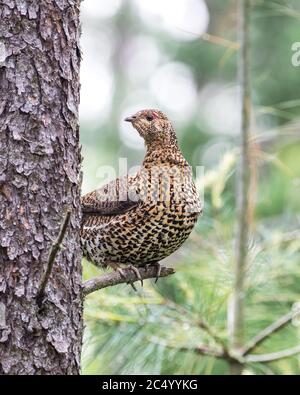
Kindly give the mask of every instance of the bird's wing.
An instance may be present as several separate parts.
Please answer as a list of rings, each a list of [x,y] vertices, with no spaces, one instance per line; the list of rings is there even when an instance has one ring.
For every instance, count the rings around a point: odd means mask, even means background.
[[[129,176],[124,176],[113,181],[96,190],[84,195],[81,199],[82,212],[84,217],[89,216],[113,216],[123,214],[139,205],[139,200],[133,199],[135,200],[130,199],[129,188],[133,189],[134,187],[135,177]]]

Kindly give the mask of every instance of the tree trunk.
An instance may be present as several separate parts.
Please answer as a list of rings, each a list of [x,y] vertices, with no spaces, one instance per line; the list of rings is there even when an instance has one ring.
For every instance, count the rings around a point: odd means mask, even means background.
[[[0,374],[78,374],[80,369],[80,357],[82,334],[81,255],[79,241],[80,215],[80,157],[78,120],[80,51],[78,46],[79,38],[79,0],[2,0],[0,4],[0,153]],[[67,211],[71,211],[71,220],[64,239],[62,250],[57,254],[51,274],[46,286],[44,301],[40,308],[37,303],[36,296],[48,263],[50,251]]]

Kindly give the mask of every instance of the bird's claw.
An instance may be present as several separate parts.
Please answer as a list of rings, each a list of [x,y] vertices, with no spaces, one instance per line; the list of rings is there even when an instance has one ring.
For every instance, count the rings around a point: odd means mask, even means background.
[[[113,264],[111,263],[108,265],[114,268],[113,269],[119,273],[122,278],[126,280],[127,278],[125,272],[120,266],[120,265],[114,262]],[[131,265],[130,266],[129,264],[128,269],[134,272],[139,280],[140,280],[142,284],[143,286],[143,282],[140,274],[138,270],[138,269]],[[133,282],[128,282],[128,284],[130,284],[133,289],[133,290],[137,292],[137,290]]]
[[[138,268],[134,267],[136,266],[130,265],[129,264],[128,268],[135,273],[135,274],[137,278],[141,283],[142,288],[143,286],[143,280],[139,271]]]
[[[108,261],[107,260],[106,265],[111,268],[115,271],[119,273],[121,277],[125,279],[126,277],[126,276],[123,269],[121,267],[119,263],[112,261]]]
[[[132,288],[135,292],[137,292],[137,288],[135,287],[134,282],[128,282],[128,283]]]
[[[156,284],[160,276],[161,272],[162,264],[161,266],[159,262],[158,262],[154,265],[158,268],[157,269],[155,282]]]
[[[126,275],[124,270],[121,267],[119,263],[113,262],[107,262],[107,266],[109,266],[119,273],[122,278],[126,280]],[[151,262],[153,263],[148,263],[146,266],[146,270],[148,266],[154,266],[158,269],[157,270],[155,278],[155,282],[156,284],[161,274],[162,264],[161,266],[159,262]],[[143,288],[143,280],[140,272],[136,266],[135,268],[135,266],[131,264],[126,267],[130,270],[135,273],[137,280],[141,281],[141,285]],[[134,281],[129,281],[128,284],[130,284],[134,291],[138,291],[137,290],[134,284],[135,279]]]
[[[120,267],[119,266],[116,270],[120,275],[123,279],[126,279],[126,276],[123,269]]]
[[[158,269],[157,270],[155,278],[155,282],[156,284],[160,276],[162,267],[164,267],[158,262],[151,262],[146,265],[146,270],[147,268],[147,267],[154,266]]]

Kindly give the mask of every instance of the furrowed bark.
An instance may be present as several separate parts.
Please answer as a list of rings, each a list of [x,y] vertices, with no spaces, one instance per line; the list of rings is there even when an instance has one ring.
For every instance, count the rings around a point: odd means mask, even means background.
[[[0,374],[79,374],[80,360],[82,328],[81,255],[79,240],[80,218],[80,160],[78,114],[79,92],[79,0],[3,0],[0,4],[0,232]],[[70,222],[63,241],[63,247],[55,257],[52,270],[46,285],[42,309],[36,302],[36,297],[47,263],[52,246],[56,239],[67,211],[71,212]]]

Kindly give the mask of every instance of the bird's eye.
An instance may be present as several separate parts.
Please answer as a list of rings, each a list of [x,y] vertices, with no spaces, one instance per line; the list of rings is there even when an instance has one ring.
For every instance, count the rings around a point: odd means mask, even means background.
[[[146,118],[148,121],[152,121],[154,119],[152,115],[147,115]]]

